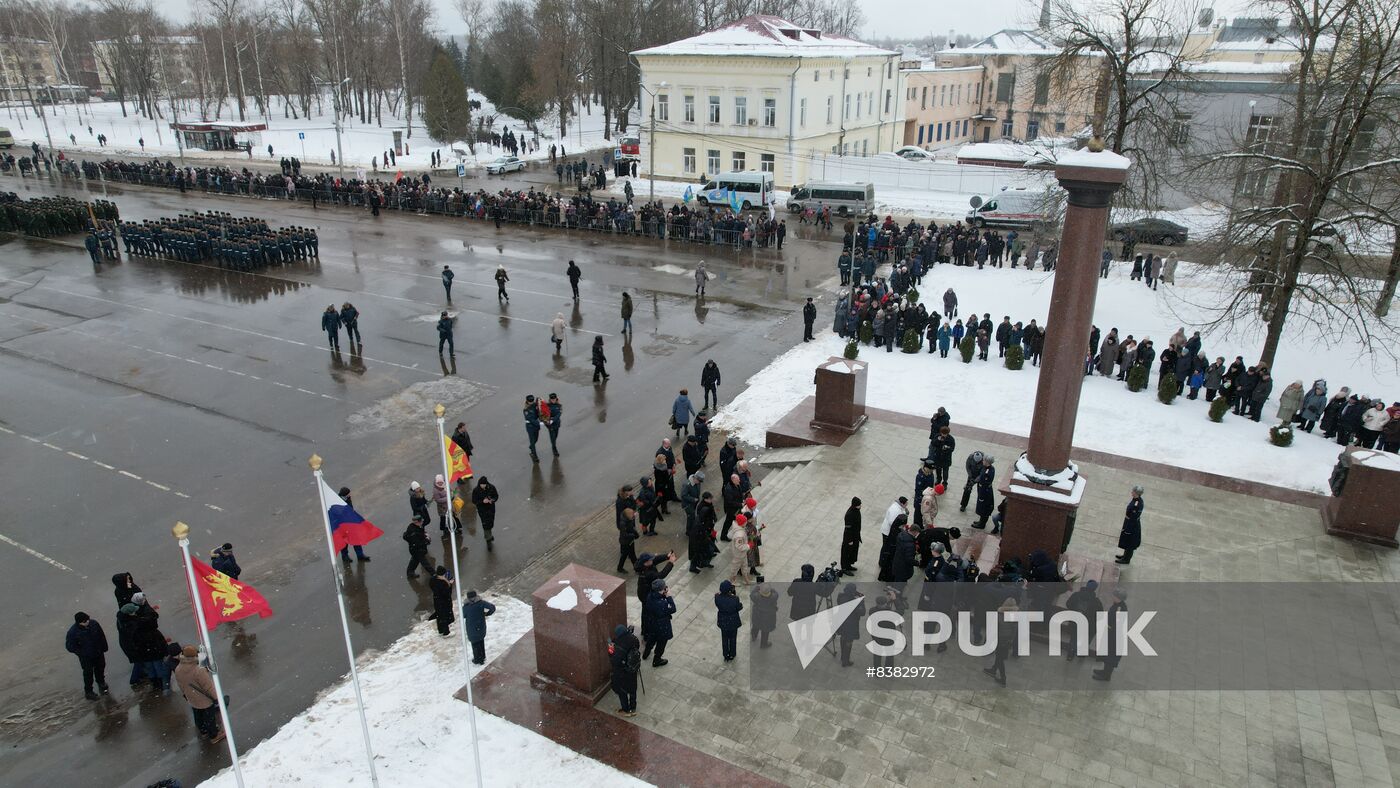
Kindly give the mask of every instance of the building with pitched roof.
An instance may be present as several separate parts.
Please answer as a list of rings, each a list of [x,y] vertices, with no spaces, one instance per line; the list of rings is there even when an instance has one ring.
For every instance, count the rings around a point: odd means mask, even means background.
[[[689,180],[724,171],[772,171],[776,185],[787,186],[807,180],[810,163],[827,154],[864,156],[892,150],[904,144],[904,78],[898,67],[900,53],[795,24],[777,17],[758,15],[679,41],[633,52],[640,66],[642,120],[640,168],[649,172],[654,154],[656,177]]]

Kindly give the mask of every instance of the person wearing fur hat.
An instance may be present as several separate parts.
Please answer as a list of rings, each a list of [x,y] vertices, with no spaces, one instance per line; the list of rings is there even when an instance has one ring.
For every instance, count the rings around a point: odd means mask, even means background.
[[[719,589],[714,598],[717,614],[717,625],[721,634],[722,655],[725,662],[733,661],[736,657],[737,645],[737,633],[742,623],[740,613],[745,607],[738,597],[734,585],[727,579],[720,583]]]
[[[182,650],[174,674],[184,696],[191,709],[197,731],[200,739],[210,743],[219,743],[225,738],[225,734],[220,728],[216,689],[210,671],[200,664],[198,648],[188,644]]]

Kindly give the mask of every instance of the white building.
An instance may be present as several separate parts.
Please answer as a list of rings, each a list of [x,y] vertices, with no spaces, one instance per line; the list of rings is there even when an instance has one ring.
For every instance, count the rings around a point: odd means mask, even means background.
[[[803,27],[773,16],[750,16],[733,24],[686,39],[632,53],[640,63],[643,108],[641,168],[649,169],[654,147],[655,176],[696,181],[703,175],[732,170],[773,171],[776,184],[786,186],[806,180],[810,164],[824,155],[867,156],[901,147],[904,135],[904,88],[898,53]],[[650,117],[654,102],[655,134]]]

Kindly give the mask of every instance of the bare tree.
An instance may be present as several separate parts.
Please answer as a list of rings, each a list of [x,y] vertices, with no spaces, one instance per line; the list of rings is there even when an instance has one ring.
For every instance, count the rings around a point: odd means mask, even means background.
[[[1224,298],[1215,306],[1218,324],[1263,319],[1266,336],[1260,362],[1271,365],[1289,321],[1301,321],[1332,341],[1352,338],[1368,350],[1394,357],[1398,326],[1377,314],[1384,287],[1368,275],[1361,256],[1364,236],[1372,235],[1375,224],[1394,225],[1394,191],[1374,186],[1400,179],[1400,156],[1374,156],[1377,128],[1389,125],[1400,107],[1393,87],[1400,72],[1400,8],[1387,0],[1275,0],[1271,5],[1280,11],[1290,27],[1278,40],[1290,41],[1296,50],[1297,66],[1285,79],[1289,87],[1280,135],[1250,137],[1243,148],[1210,156],[1211,164],[1232,169],[1242,167],[1258,186],[1245,190],[1249,196],[1273,194],[1261,204],[1236,207],[1225,244],[1257,250],[1253,261],[1239,269],[1223,270]]]
[[[1131,181],[1116,203],[1151,208],[1156,206],[1164,147],[1175,119],[1175,96],[1188,86],[1191,62],[1186,49],[1188,32],[1198,12],[1196,0],[1050,0],[1042,9],[1042,23],[1059,52],[1036,77],[1052,84],[1056,92],[1073,100],[1092,99],[1093,134],[1103,140],[1107,149],[1135,160]]]

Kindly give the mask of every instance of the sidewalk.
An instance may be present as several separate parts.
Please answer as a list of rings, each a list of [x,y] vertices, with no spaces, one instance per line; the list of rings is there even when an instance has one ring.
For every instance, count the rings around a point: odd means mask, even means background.
[[[723,575],[718,569],[692,576],[680,565],[668,579],[679,608],[665,669],[645,668],[646,692],[633,723],[785,784],[842,786],[1035,784],[1085,786],[1232,785],[1393,785],[1400,774],[1400,757],[1391,758],[1389,748],[1400,747],[1400,703],[1394,693],[1284,692],[1155,693],[1123,691],[1097,693],[953,692],[755,692],[748,689],[749,610],[744,610],[738,659],[731,665],[721,661],[712,597]],[[1123,577],[1134,580],[1355,581],[1395,580],[1400,571],[1400,554],[1325,536],[1316,509],[1085,462],[1080,469],[1090,482],[1075,532],[1073,550],[1093,557],[1112,558],[1129,488],[1145,485],[1144,544]],[[856,580],[874,580],[883,511],[897,495],[912,496],[913,476],[927,443],[925,430],[872,421],[842,447],[825,447],[812,462],[772,472],[756,493],[766,523],[763,572],[774,581],[792,580],[805,562],[821,567],[837,557],[842,515],[852,494],[863,498],[863,542]],[[966,529],[973,516],[956,512],[963,481],[960,459],[975,448],[992,453],[1004,473],[1021,448],[960,437],[959,458],[938,524]],[[630,594],[629,615],[635,621],[640,609]],[[614,699],[607,697],[596,708],[611,712]]]

